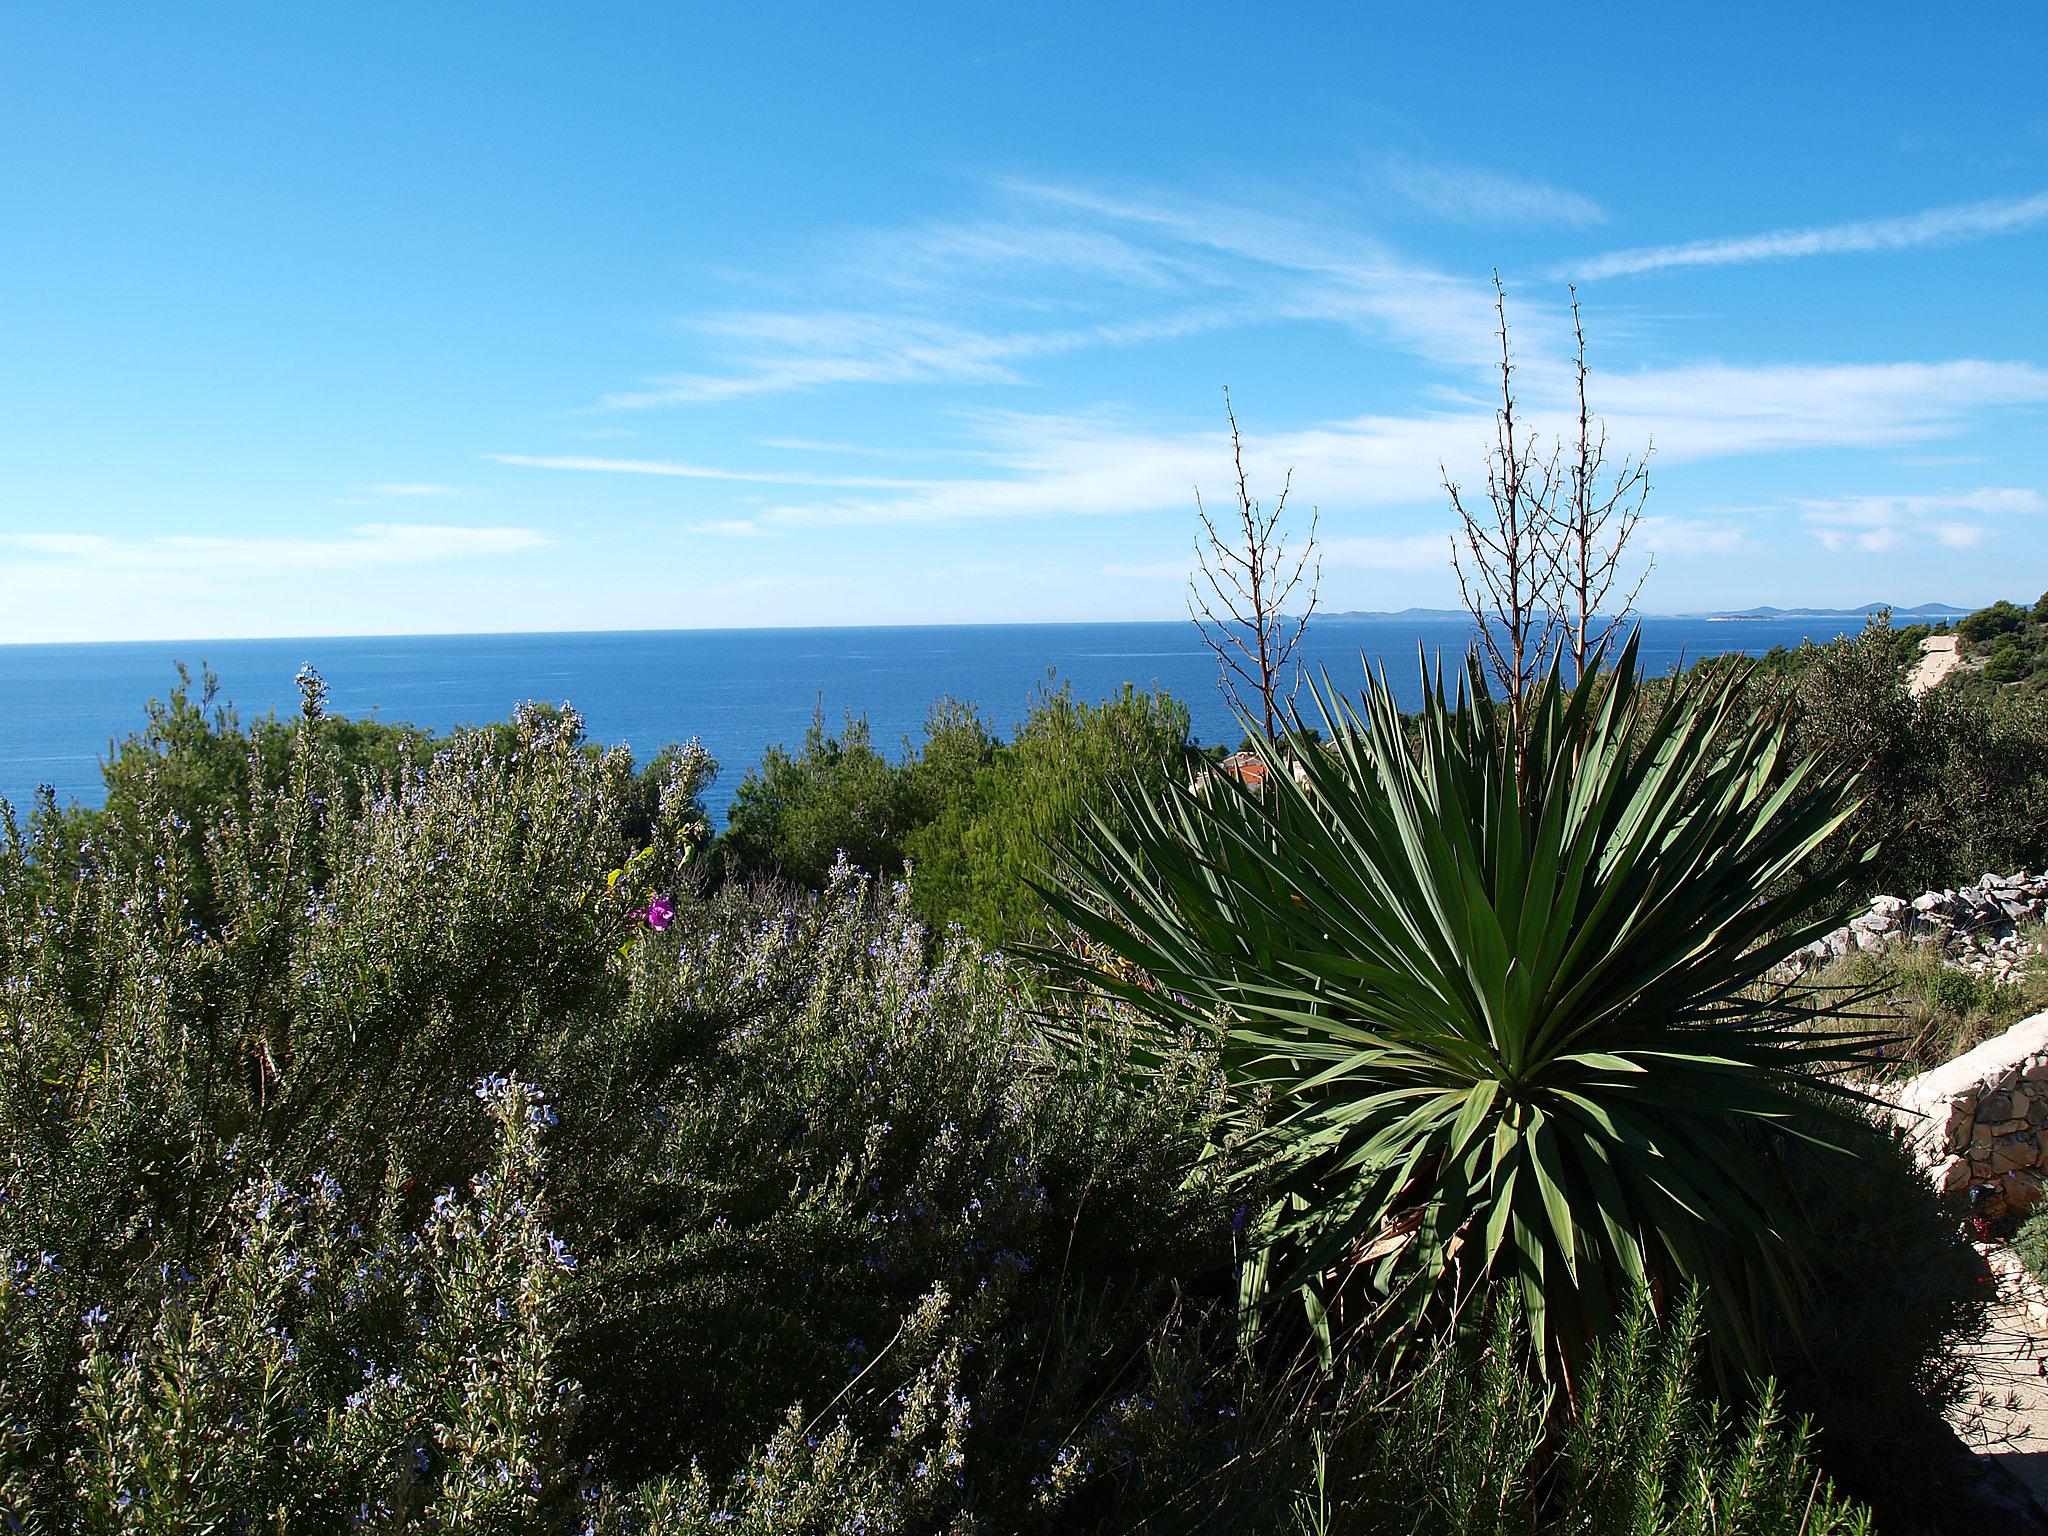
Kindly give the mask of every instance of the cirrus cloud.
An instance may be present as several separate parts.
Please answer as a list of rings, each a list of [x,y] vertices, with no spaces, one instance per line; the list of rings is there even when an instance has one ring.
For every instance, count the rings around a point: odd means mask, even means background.
[[[2025,196],[1946,206],[1903,216],[1776,230],[1748,236],[1705,239],[1671,245],[1618,251],[1567,264],[1557,269],[1557,276],[1598,279],[1693,267],[1710,267],[1831,255],[1901,250],[1954,244],[2030,228],[2048,220],[2048,191]]]
[[[356,571],[519,554],[546,548],[553,540],[531,528],[372,523],[355,526],[341,536],[322,538],[277,538],[197,535],[160,535],[136,538],[57,532],[0,533],[0,545],[39,563],[114,572],[154,574],[191,573],[209,576],[283,576],[298,573]]]

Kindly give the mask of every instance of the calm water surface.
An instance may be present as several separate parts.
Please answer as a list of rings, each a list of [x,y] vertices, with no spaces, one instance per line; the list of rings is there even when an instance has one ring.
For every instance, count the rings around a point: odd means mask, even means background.
[[[1011,728],[1052,674],[1092,702],[1128,682],[1166,689],[1190,705],[1198,738],[1211,743],[1240,737],[1216,687],[1215,664],[1190,624],[1183,622],[301,639],[0,646],[0,794],[20,806],[44,783],[63,801],[100,802],[99,766],[112,740],[141,726],[146,701],[169,691],[177,662],[211,666],[244,719],[296,710],[295,674],[303,664],[317,667],[329,683],[331,708],[347,715],[409,721],[435,731],[503,718],[523,699],[571,703],[584,715],[592,738],[650,753],[666,742],[697,736],[722,766],[708,802],[719,825],[732,793],[768,743],[797,744],[818,707],[835,726],[850,711],[867,716],[877,744],[894,751],[942,696],[974,701],[998,728]],[[1455,658],[1469,634],[1459,621],[1330,621],[1311,626],[1303,653],[1342,687],[1355,683],[1362,657],[1385,663],[1407,703],[1418,698],[1417,647]],[[1861,619],[1742,621],[1653,618],[1644,621],[1643,654],[1653,671],[1708,654],[1821,641],[1861,628]]]

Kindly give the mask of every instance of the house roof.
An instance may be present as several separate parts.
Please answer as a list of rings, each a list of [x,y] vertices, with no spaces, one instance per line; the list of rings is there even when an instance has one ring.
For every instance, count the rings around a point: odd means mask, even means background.
[[[1226,775],[1251,788],[1263,787],[1269,770],[1266,762],[1250,751],[1239,751],[1223,759],[1217,766],[1217,772]]]

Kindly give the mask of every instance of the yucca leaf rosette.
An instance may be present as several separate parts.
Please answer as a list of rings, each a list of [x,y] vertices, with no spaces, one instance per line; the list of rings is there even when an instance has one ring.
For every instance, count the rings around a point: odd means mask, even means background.
[[[1813,1026],[1816,1000],[1770,981],[1774,966],[1836,922],[1861,862],[1834,837],[1854,809],[1853,782],[1841,771],[1790,758],[1783,716],[1752,704],[1740,669],[1645,689],[1634,641],[1569,689],[1554,674],[1532,707],[1521,765],[1476,666],[1452,689],[1428,671],[1421,715],[1404,719],[1382,672],[1355,702],[1314,688],[1324,741],[1296,727],[1263,747],[1276,765],[1256,790],[1219,777],[1122,798],[1065,847],[1051,905],[1087,942],[1039,956],[1073,983],[1121,1000],[1144,1032],[1214,1032],[1231,1094],[1250,1126],[1248,1317],[1273,1295],[1299,1292],[1326,1356],[1361,1326],[1420,1320],[1504,1286],[1516,1293],[1546,1360],[1565,1373],[1637,1293],[1672,1299],[1698,1288],[1713,1341],[1733,1363],[1756,1367],[1772,1316],[1797,1313],[1803,1289],[1802,1213],[1783,1197],[1776,1160],[1793,1139],[1834,1146],[1859,1096],[1839,1078],[1873,1049],[1876,1039]]]

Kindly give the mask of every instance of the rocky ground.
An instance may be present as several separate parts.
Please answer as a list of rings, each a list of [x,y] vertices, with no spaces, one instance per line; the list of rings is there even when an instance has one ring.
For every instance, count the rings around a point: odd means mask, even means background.
[[[1867,911],[1793,955],[1786,968],[1794,973],[1817,968],[1856,950],[1876,952],[1891,944],[1908,943],[1937,949],[1944,963],[1998,980],[2010,979],[2043,944],[2039,937],[2030,940],[2023,931],[2048,916],[2048,871],[2040,874],[1986,875],[1974,885],[1954,890],[1930,891],[1910,900],[1886,894],[1876,897]]]

